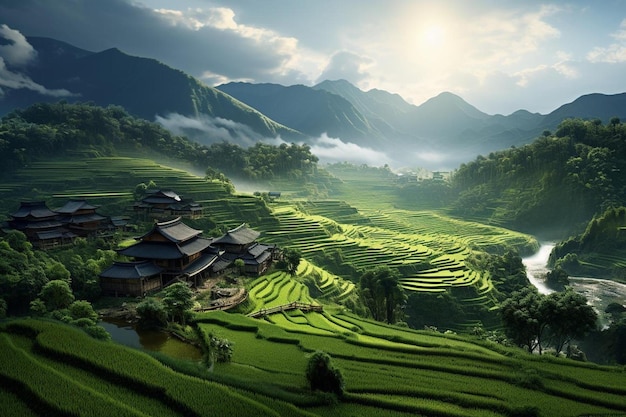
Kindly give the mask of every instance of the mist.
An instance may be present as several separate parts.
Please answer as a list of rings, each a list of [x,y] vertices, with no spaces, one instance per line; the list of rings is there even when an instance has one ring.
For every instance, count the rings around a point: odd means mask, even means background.
[[[320,165],[346,162],[357,165],[365,165],[379,167],[386,165],[395,170],[404,169],[426,169],[432,171],[448,171],[456,169],[460,164],[475,159],[476,154],[460,153],[457,148],[454,153],[419,144],[407,144],[388,149],[377,149],[339,138],[329,136],[324,132],[321,136],[298,142],[298,146],[307,143],[311,148],[311,152],[318,157]],[[222,118],[203,115],[196,117],[185,116],[177,113],[170,113],[164,116],[156,115],[155,121],[174,134],[184,136],[203,145],[208,145],[225,141],[247,148],[260,142],[276,146],[290,143],[279,137],[266,137],[254,131],[247,125]]]

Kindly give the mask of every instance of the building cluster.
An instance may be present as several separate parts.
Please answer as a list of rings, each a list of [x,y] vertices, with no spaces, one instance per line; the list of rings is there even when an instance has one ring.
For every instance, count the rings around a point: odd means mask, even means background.
[[[252,275],[261,275],[281,254],[275,246],[257,242],[260,233],[249,228],[244,224],[227,232],[219,238],[207,238],[202,236],[202,231],[194,229],[183,223],[182,218],[197,218],[203,215],[203,207],[192,200],[185,200],[173,191],[148,190],[143,198],[133,205],[133,211],[140,217],[156,220],[151,230],[136,239],[137,243],[117,251],[131,261],[117,261],[99,275],[103,294],[119,296],[142,296],[152,291],[161,289],[173,282],[181,280],[196,286],[208,277],[220,275],[232,268],[238,268],[239,272]],[[127,227],[127,220],[121,217],[113,218],[97,213],[98,206],[91,205],[86,200],[71,199],[61,208],[50,210],[44,201],[22,202],[19,208],[4,225],[8,228],[23,232],[35,248],[43,250],[70,244],[78,237],[103,237],[112,236],[114,232]],[[174,220],[158,221],[176,216]]]
[[[104,294],[118,296],[123,295],[142,296],[151,291],[158,290],[175,281],[185,281],[196,286],[207,278],[222,274],[230,268],[234,268],[238,259],[243,261],[239,264],[245,274],[261,275],[280,254],[276,246],[261,244],[256,241],[260,234],[243,224],[218,238],[206,238],[201,236],[202,232],[185,225],[180,217],[173,220],[155,223],[152,229],[144,235],[137,238],[138,242],[126,248],[119,250],[120,254],[132,259],[134,261],[117,262],[100,274],[101,287]]]
[[[11,215],[11,219],[7,223],[9,228],[23,232],[35,248],[44,250],[71,243],[78,237],[104,236],[111,235],[117,230],[125,227],[126,221],[122,218],[113,218],[101,215],[96,211],[98,207],[90,204],[84,200],[77,200],[71,199],[64,206],[55,210],[49,209],[44,201],[28,202],[22,202],[18,210]]]

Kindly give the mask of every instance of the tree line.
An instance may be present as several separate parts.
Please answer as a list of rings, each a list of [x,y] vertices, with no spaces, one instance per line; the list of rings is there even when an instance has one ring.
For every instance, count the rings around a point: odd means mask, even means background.
[[[149,149],[175,159],[188,162],[202,169],[211,167],[228,175],[245,179],[269,179],[277,177],[301,178],[314,173],[318,158],[312,154],[308,145],[284,144],[277,146],[262,143],[246,148],[227,142],[214,143],[208,146],[194,142],[183,136],[174,135],[160,125],[131,116],[120,106],[101,107],[90,104],[71,104],[60,102],[56,103],[40,103],[21,110],[16,110],[3,117],[0,127],[0,162],[3,167],[1,173],[6,174],[26,166],[41,157],[62,156],[77,150],[90,149],[99,154],[106,156],[115,155],[118,148],[135,150]]]

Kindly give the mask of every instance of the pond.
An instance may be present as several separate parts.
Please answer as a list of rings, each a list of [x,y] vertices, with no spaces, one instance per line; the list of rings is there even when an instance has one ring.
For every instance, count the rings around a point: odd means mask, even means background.
[[[188,343],[186,343],[172,336],[166,332],[151,330],[141,330],[123,320],[107,318],[99,323],[102,326],[110,333],[113,341],[130,347],[159,352],[177,358],[198,361],[202,359],[202,353],[200,349]]]

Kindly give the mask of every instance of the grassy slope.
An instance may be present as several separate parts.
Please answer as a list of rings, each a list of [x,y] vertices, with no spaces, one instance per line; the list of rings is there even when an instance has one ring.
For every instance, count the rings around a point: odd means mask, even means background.
[[[543,416],[564,416],[584,414],[618,414],[626,411],[626,374],[624,370],[549,358],[534,358],[515,350],[483,344],[459,337],[390,327],[345,314],[293,313],[284,316],[282,328],[265,321],[252,319],[236,314],[220,312],[200,315],[198,319],[201,331],[228,338],[235,343],[233,363],[217,365],[211,374],[189,364],[198,378],[191,378],[162,365],[144,353],[107,342],[95,341],[78,330],[59,324],[30,320],[4,323],[0,328],[0,343],[3,353],[0,363],[0,378],[3,382],[0,399],[3,415],[63,415],[96,416],[116,410],[116,415],[251,415],[318,416],[343,415],[378,416],[430,415],[451,416],[505,416],[525,407],[536,407]],[[308,353],[320,349],[329,352],[344,375],[347,393],[338,405],[324,405],[306,389],[304,374]]]

